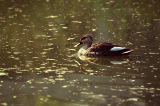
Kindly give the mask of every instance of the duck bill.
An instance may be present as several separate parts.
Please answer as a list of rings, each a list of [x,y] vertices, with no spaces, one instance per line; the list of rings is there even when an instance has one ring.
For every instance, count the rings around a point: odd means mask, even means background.
[[[77,44],[73,47],[77,47],[82,44],[81,42]]]

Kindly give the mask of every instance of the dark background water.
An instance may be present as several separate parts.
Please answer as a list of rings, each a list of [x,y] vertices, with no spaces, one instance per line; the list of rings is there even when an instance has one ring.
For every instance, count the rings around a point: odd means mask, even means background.
[[[124,106],[159,106],[160,100],[160,28],[160,4],[159,0],[109,0],[45,0],[0,0],[0,105],[5,106],[83,106],[113,106],[117,105]],[[132,48],[136,51],[128,57],[106,58],[86,59],[77,57],[78,48],[73,47],[83,35],[88,33],[93,34],[94,42],[105,41]]]

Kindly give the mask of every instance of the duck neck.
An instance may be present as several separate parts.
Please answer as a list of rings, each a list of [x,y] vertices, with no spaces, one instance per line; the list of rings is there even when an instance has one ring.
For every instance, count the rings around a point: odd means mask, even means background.
[[[89,42],[88,44],[87,42],[87,50],[90,46],[91,48],[92,42]]]

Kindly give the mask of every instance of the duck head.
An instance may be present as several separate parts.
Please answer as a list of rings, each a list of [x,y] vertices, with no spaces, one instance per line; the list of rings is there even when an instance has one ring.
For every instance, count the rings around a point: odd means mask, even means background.
[[[81,38],[79,43],[74,46],[74,47],[78,47],[79,45],[84,44],[88,46],[86,47],[90,47],[92,44],[93,39],[92,38],[90,35],[86,35]]]

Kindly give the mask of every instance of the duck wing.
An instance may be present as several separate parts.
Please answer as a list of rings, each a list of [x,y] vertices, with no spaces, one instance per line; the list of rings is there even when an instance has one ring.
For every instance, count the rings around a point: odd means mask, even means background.
[[[104,52],[108,51],[116,45],[114,45],[110,43],[102,42],[100,43],[96,43],[92,45],[89,49],[90,52]]]
[[[89,52],[94,53],[98,55],[105,56],[110,55],[114,55],[112,56],[117,55],[125,55],[131,53],[133,50],[125,48],[126,47],[121,47],[117,45],[113,45],[112,43],[100,42],[102,43],[96,43],[91,46],[88,50]]]
[[[104,56],[108,55],[108,54],[112,47],[113,49],[114,45],[110,43],[102,42],[101,43],[97,43],[93,44],[89,49],[88,47],[88,55],[93,54],[97,56]]]

